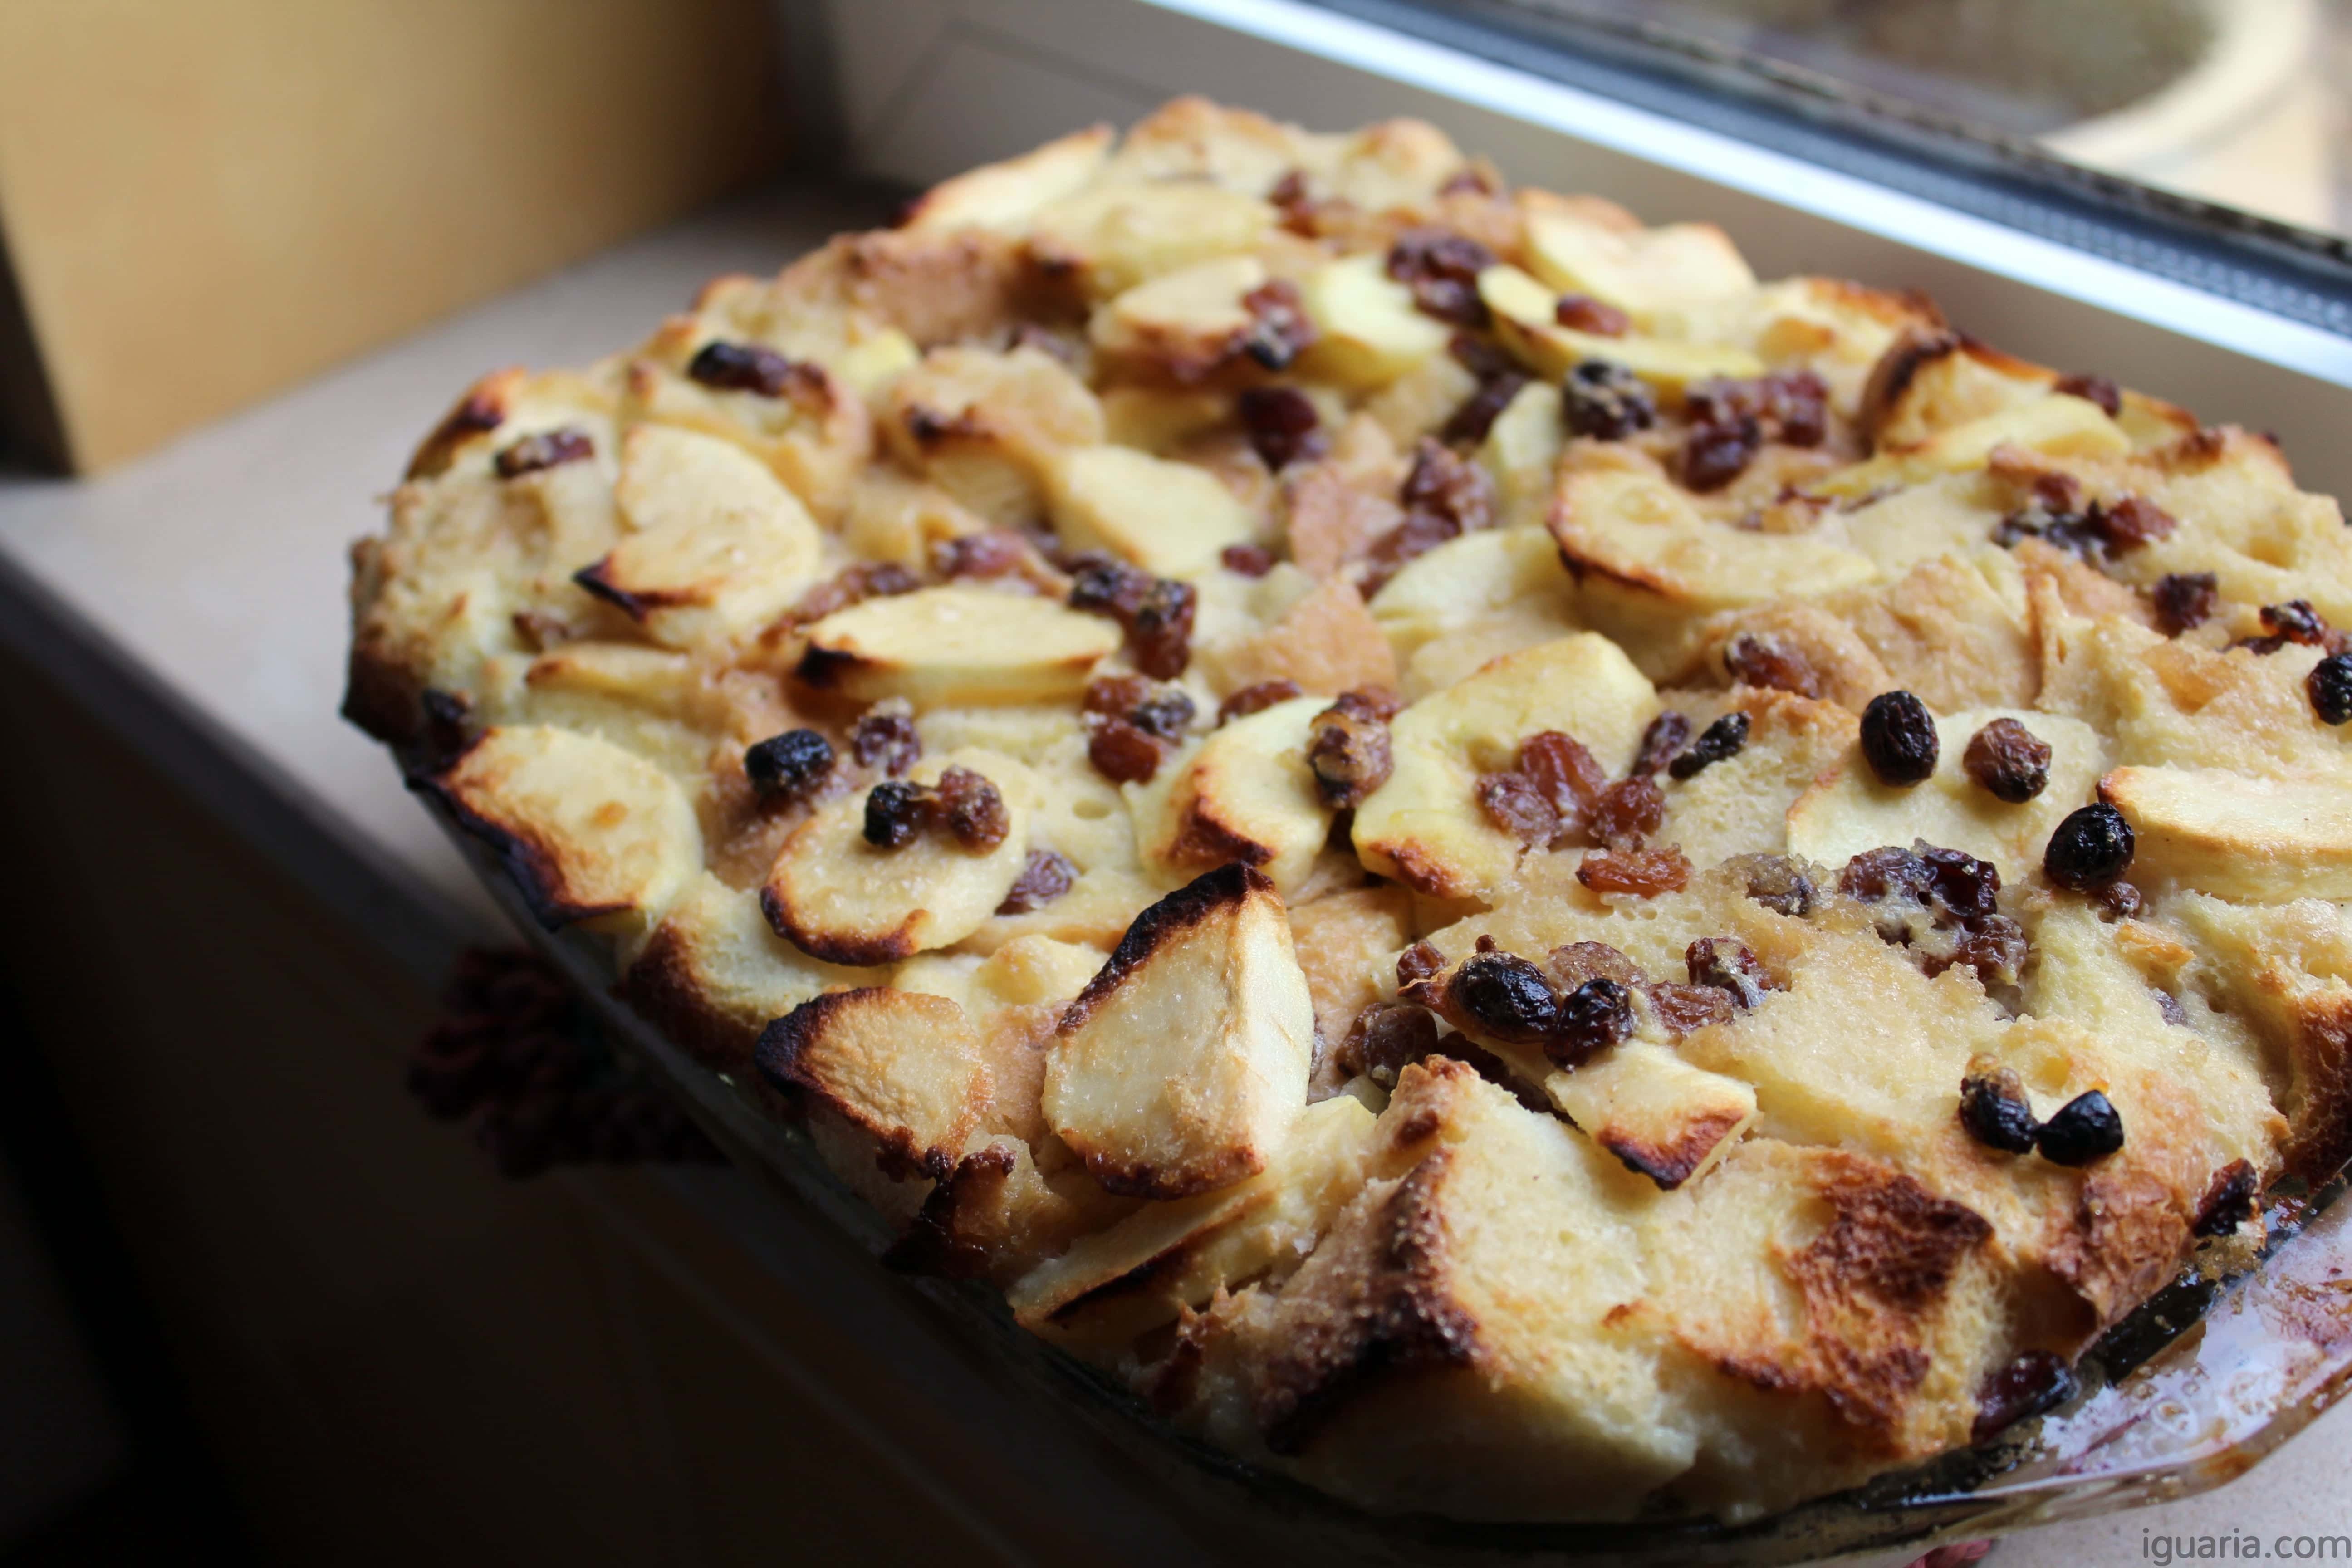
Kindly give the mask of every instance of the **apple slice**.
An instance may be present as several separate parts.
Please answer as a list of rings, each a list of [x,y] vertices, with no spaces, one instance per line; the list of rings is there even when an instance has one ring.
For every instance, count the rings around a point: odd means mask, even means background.
[[[2286,780],[2258,778],[2214,769],[2124,766],[2099,780],[2099,796],[2123,812],[2137,837],[2132,876],[2161,877],[2228,899],[2273,904],[2300,898],[2352,899],[2352,782],[2340,775]]]
[[[1636,1038],[1623,1042],[1573,1071],[1550,1073],[1545,1086],[1554,1103],[1600,1146],[1664,1191],[1677,1187],[1710,1168],[1753,1121],[1757,1113],[1756,1091],[1745,1082],[1694,1066],[1664,1046]]]
[[[1367,868],[1439,898],[1493,897],[1509,881],[1523,846],[1487,818],[1475,795],[1478,775],[1513,767],[1524,739],[1547,730],[1565,732],[1583,743],[1610,774],[1622,773],[1659,702],[1650,683],[1614,643],[1598,634],[1580,633],[1496,658],[1466,679],[1412,704],[1391,722],[1392,776],[1357,809],[1352,840]]]
[[[936,185],[918,199],[899,227],[908,229],[985,228],[1001,232],[1022,232],[1039,210],[1082,189],[1101,171],[1116,135],[1110,126],[1097,125],[1050,142],[1021,156],[972,169]]]
[[[944,997],[890,988],[866,988],[819,995],[766,1026],[753,1057],[761,1074],[779,1091],[821,1107],[872,1142],[887,1174],[944,1178],[953,1171],[989,1102],[991,1079],[978,1034],[959,1005]]]
[[[1259,868],[1286,897],[1303,884],[1329,833],[1334,812],[1322,805],[1305,754],[1314,718],[1330,705],[1328,698],[1310,694],[1228,722],[1164,765],[1150,783],[1128,789],[1138,851],[1149,870],[1178,881],[1209,867],[1236,860]]]
[[[625,439],[616,500],[635,530],[575,578],[583,587],[616,605],[665,645],[688,648],[737,640],[781,615],[815,575],[821,556],[821,534],[803,504],[764,465],[740,447],[714,436],[650,424],[634,428]]]
[[[1790,595],[1814,596],[1870,583],[1878,574],[1868,557],[1805,534],[1774,534],[1740,529],[1703,517],[1686,495],[1654,469],[1612,466],[1564,472],[1549,526],[1570,571],[1633,601],[1688,616],[1737,608]]]
[[[822,619],[811,627],[798,678],[809,685],[867,702],[893,696],[905,696],[920,710],[964,704],[999,705],[1067,700],[1080,694],[1095,664],[1119,647],[1122,635],[1117,624],[1025,593],[951,584],[871,599]]]
[[[1129,447],[1101,446],[1074,449],[1062,456],[1052,477],[1052,521],[1063,542],[1076,550],[1105,549],[1158,576],[1191,576],[1213,569],[1225,547],[1249,542],[1255,533],[1253,514],[1216,477],[1199,465],[1160,458]]]
[[[1386,386],[1423,359],[1444,349],[1452,334],[1446,324],[1417,310],[1408,287],[1386,276],[1384,255],[1374,252],[1347,257],[1327,264],[1308,275],[1301,288],[1302,303],[1318,331],[1318,339],[1303,357],[1299,368],[1312,378],[1333,381],[1360,392]]]
[[[1635,335],[1609,338],[1560,326],[1555,315],[1559,294],[1518,268],[1501,264],[1480,272],[1477,290],[1494,316],[1497,334],[1515,355],[1549,379],[1558,380],[1578,364],[1596,358],[1622,364],[1677,396],[1690,383],[1713,377],[1749,378],[1763,374],[1764,362],[1742,348],[1689,341]]]
[[[785,840],[761,891],[761,907],[775,931],[814,958],[839,964],[867,965],[889,963],[957,942],[982,925],[1012,889],[1026,861],[1030,816],[1039,795],[1034,775],[1021,763],[996,753],[967,748],[916,765],[911,776],[920,784],[934,784],[948,766],[961,766],[989,779],[1003,798],[1009,827],[1002,842],[988,850],[967,848],[945,832],[924,832],[895,849],[877,847],[864,837],[869,790],[823,806]]]
[[[651,763],[603,739],[546,726],[487,729],[453,763],[416,786],[448,807],[462,826],[496,852],[540,921],[550,930],[581,922],[594,930],[624,931],[650,923],[702,866],[702,837],[691,802],[678,784]]]
[[[1153,369],[1181,384],[1199,381],[1233,358],[1257,320],[1245,298],[1267,281],[1265,265],[1253,256],[1220,257],[1158,278],[1125,291],[1096,312],[1088,324],[1088,337],[1102,353]]]
[[[1047,1056],[1042,1104],[1048,1123],[1102,1184],[1115,1193],[1168,1200],[1229,1186],[1265,1169],[1286,1146],[1304,1105],[1313,1047],[1313,1010],[1307,982],[1295,956],[1281,900],[1270,880],[1253,868],[1233,863],[1207,874],[1138,914],[1108,962],[1065,1015]]]
[[[1755,276],[1724,231],[1709,224],[1679,224],[1623,233],[1568,213],[1538,206],[1526,216],[1526,248],[1532,272],[1555,293],[1580,293],[1638,314],[1667,307],[1706,304],[1747,294],[1758,286]]]
[[[1805,492],[1828,499],[1852,500],[1922,482],[1936,476],[1982,468],[1996,446],[2013,446],[2057,458],[2116,458],[2127,454],[2130,440],[2097,404],[2066,394],[2055,394],[1937,430],[1916,447],[1887,452],[1805,483]]]

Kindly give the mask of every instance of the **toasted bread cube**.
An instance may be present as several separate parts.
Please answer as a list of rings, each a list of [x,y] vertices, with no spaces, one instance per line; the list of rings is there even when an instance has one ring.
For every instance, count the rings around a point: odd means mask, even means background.
[[[1452,335],[1446,324],[1416,310],[1410,289],[1387,276],[1381,253],[1365,253],[1329,262],[1307,276],[1301,287],[1301,300],[1319,335],[1302,360],[1300,368],[1312,377],[1331,380],[1352,389],[1369,391],[1389,384],[1423,359],[1444,349]]]
[[[1063,542],[1076,550],[1106,550],[1157,576],[1190,576],[1213,569],[1225,547],[1249,542],[1255,531],[1253,514],[1213,473],[1196,464],[1163,459],[1132,448],[1102,445],[1073,450],[1061,457],[1053,477],[1052,521]]]
[[[1550,1073],[1545,1086],[1555,1105],[1601,1148],[1664,1190],[1671,1190],[1704,1173],[1755,1120],[1756,1090],[1743,1082],[1691,1065],[1672,1050],[1650,1041],[1633,1038],[1572,1071]]]
[[[1364,1180],[1364,1162],[1376,1118],[1361,1101],[1343,1093],[1304,1110],[1287,1146],[1267,1169],[1234,1185],[1166,1203],[1148,1205],[1111,1227],[1078,1240],[1061,1257],[1040,1266],[1008,1291],[1009,1303],[1023,1327],[1070,1342],[1110,1352],[1175,1319],[1181,1308],[1201,1308],[1219,1289],[1251,1279],[1279,1279],[1301,1262]]]
[[[1023,232],[1039,210],[1082,189],[1098,174],[1108,155],[1116,135],[1111,127],[1098,124],[1048,142],[1018,157],[974,168],[932,187],[918,199],[900,226],[910,229],[983,228],[1010,233]]]
[[[1045,505],[1046,481],[1055,458],[1066,447],[1097,444],[1103,437],[1102,410],[1088,387],[1052,355],[1024,345],[1002,353],[969,347],[937,348],[890,383],[880,426],[890,449],[903,463],[932,480],[961,504],[996,526],[1018,526],[1032,521]]]
[[[1865,388],[1860,419],[1877,450],[1899,452],[1919,447],[1939,432],[2048,396],[2058,378],[2055,373],[1945,330],[1912,328],[1902,334],[1882,357]]]
[[[1089,321],[1088,336],[1100,353],[1157,371],[1180,384],[1199,381],[1232,359],[1256,321],[1245,298],[1267,281],[1265,265],[1253,256],[1212,258],[1128,289],[1097,311]]]
[[[1357,810],[1352,840],[1366,867],[1437,898],[1489,897],[1509,881],[1523,847],[1486,817],[1475,795],[1478,775],[1515,767],[1520,743],[1534,733],[1556,730],[1582,742],[1610,774],[1622,773],[1659,703],[1652,686],[1615,644],[1596,634],[1581,633],[1506,655],[1454,686],[1412,703],[1391,725],[1394,772]]]
[[[660,426],[639,426],[625,437],[616,499],[635,529],[577,577],[583,587],[615,605],[667,646],[685,647],[737,640],[768,623],[788,607],[816,574],[821,550],[819,530],[801,502],[766,467],[741,447],[713,436]]]
[[[1498,336],[1514,355],[1546,377],[1557,381],[1583,361],[1601,359],[1623,364],[1636,374],[1675,395],[1691,383],[1714,377],[1751,377],[1763,373],[1763,362],[1742,348],[1641,335],[1605,337],[1560,326],[1556,320],[1557,294],[1518,268],[1500,264],[1484,270],[1477,279],[1480,296],[1492,312]]]
[[[1305,691],[1332,694],[1370,687],[1394,689],[1398,681],[1395,660],[1380,624],[1370,616],[1357,589],[1343,578],[1328,578],[1286,605],[1277,619],[1260,632],[1200,652],[1199,662],[1214,682],[1230,689],[1281,679],[1295,680]]]
[[[625,931],[650,923],[701,867],[702,837],[692,805],[681,786],[652,763],[605,740],[545,726],[488,729],[453,763],[419,786],[449,807],[461,825],[493,849],[541,922],[550,930],[578,922],[595,930]]]
[[[1037,801],[1037,786],[1029,770],[1008,757],[966,749],[919,763],[911,773],[916,782],[932,785],[950,765],[976,771],[994,784],[1003,799],[1009,823],[1004,839],[992,849],[968,849],[945,833],[923,833],[897,849],[877,847],[864,837],[868,791],[835,801],[818,810],[786,839],[761,891],[761,907],[773,929],[810,956],[837,964],[867,965],[889,963],[960,941],[985,922],[1017,881],[1026,859],[1030,815]]]
[[[1816,595],[1872,582],[1878,574],[1867,557],[1807,535],[1764,533],[1709,521],[1664,476],[1633,466],[1576,469],[1563,474],[1549,527],[1570,570],[1606,591],[1654,611],[1686,616],[1743,606],[1788,595]]]
[[[945,998],[903,989],[868,988],[819,995],[767,1026],[758,1043],[754,1058],[761,1072],[778,1090],[813,1101],[872,1141],[878,1160],[892,1173],[945,1178],[961,1160],[989,1100],[989,1075],[977,1034],[961,1006]]]
[[[2220,897],[2259,902],[2284,902],[2299,898],[2352,899],[2352,779],[2342,773],[2292,780],[2257,778],[2214,769],[2126,767],[2108,773],[2098,784],[2098,795],[2122,811],[2136,834],[2134,878],[2161,878]]]
[[[1825,866],[1843,866],[1852,856],[1883,846],[1908,847],[1916,839],[1994,862],[2012,884],[2038,867],[2050,833],[2066,815],[2091,800],[2105,759],[2105,742],[2086,723],[2057,715],[2021,710],[1979,709],[1937,717],[1940,751],[1936,773],[1916,786],[1896,787],[1881,784],[1855,747],[1836,768],[1823,773],[1788,810],[1789,847],[1794,853]],[[2021,804],[2006,804],[1970,779],[1962,764],[1969,742],[1983,726],[2001,718],[2015,720],[2052,749],[2047,783],[2037,795]]]
[[[2054,394],[1936,431],[1916,447],[1887,452],[1806,483],[1802,488],[1810,495],[1845,500],[1921,482],[1939,475],[1981,468],[1996,446],[2013,446],[2052,457],[2106,458],[2122,456],[2130,449],[2127,437],[2098,405],[2067,394]]]
[[[1447,542],[1410,562],[1383,585],[1368,607],[1408,674],[1401,689],[1413,699],[1454,683],[1490,658],[1564,636],[1578,627],[1569,614],[1574,586],[1549,533],[1540,526],[1481,530]]]
[[[1638,1224],[1664,1196],[1555,1118],[1533,1113],[1456,1060],[1406,1068],[1376,1136],[1370,1180],[1250,1336],[1249,1413],[1259,1436],[1307,1479],[1372,1509],[1489,1519],[1622,1516],[1693,1462],[1696,1442],[1660,1384],[1656,1346],[1636,1320],[1647,1280]],[[1582,1478],[1571,1494],[1559,1484],[1563,1474]]]
[[[1755,276],[1722,229],[1709,224],[1679,224],[1627,233],[1543,203],[1526,213],[1526,247],[1532,271],[1551,292],[1583,294],[1637,314],[1669,307],[1706,304],[1747,294],[1758,285]]]
[[[1330,704],[1324,698],[1307,695],[1230,721],[1163,765],[1151,782],[1128,790],[1139,852],[1148,868],[1171,882],[1186,879],[1205,868],[1238,861],[1262,869],[1286,897],[1303,884],[1328,837],[1334,811],[1321,804],[1306,753],[1313,719]]]
[[[1066,1014],[1047,1058],[1042,1106],[1050,1126],[1111,1192],[1154,1198],[1177,1198],[1231,1185],[1265,1169],[1282,1151],[1303,1108],[1313,1048],[1313,1006],[1276,891],[1265,875],[1232,863],[1169,895],[1137,916],[1108,962]]]
[[[953,584],[866,600],[812,626],[799,678],[808,684],[863,701],[903,696],[922,709],[966,704],[998,705],[1067,700],[1081,693],[1096,663],[1119,647],[1121,633],[1116,623],[1027,594]]]

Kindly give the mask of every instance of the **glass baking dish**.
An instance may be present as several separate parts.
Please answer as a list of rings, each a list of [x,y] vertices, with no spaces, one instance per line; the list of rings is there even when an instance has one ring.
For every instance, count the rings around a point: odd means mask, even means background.
[[[1976,1537],[2189,1495],[2236,1478],[2326,1410],[2352,1378],[2352,1204],[2336,1202],[2343,1177],[2315,1193],[2277,1198],[2266,1218],[2270,1237],[2259,1268],[2221,1280],[2186,1275],[2111,1331],[2077,1365],[2077,1393],[2048,1415],[2017,1425],[1989,1443],[1738,1528],[1683,1518],[1619,1524],[1477,1524],[1425,1516],[1375,1516],[1242,1463],[1177,1433],[1124,1388],[1016,1326],[998,1294],[983,1285],[902,1277],[894,1288],[919,1307],[898,1331],[931,1336],[1051,1407],[1045,1418],[1079,1444],[1106,1443],[1147,1480],[1125,1503],[1223,1543],[1236,1561],[1468,1565],[1604,1560],[1630,1564],[1790,1564],[1833,1555]],[[738,1220],[756,1229],[814,1216],[865,1258],[809,1258],[805,1236],[757,1248],[793,1268],[845,1267],[873,1271],[894,1237],[883,1219],[827,1173],[808,1138],[761,1108],[761,1091],[706,1069],[614,997],[612,961],[601,938],[541,929],[492,856],[436,805],[436,817],[521,932],[572,981],[612,1043],[663,1084],[775,1204]],[[883,1339],[886,1356],[912,1350]]]

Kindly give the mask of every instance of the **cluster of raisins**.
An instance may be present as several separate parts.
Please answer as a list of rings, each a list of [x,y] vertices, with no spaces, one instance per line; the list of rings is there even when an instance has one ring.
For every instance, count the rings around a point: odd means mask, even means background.
[[[1240,351],[1262,368],[1277,372],[1287,368],[1318,336],[1295,285],[1286,279],[1274,279],[1246,293],[1242,302],[1252,321],[1239,342]]]
[[[1477,275],[1496,263],[1496,255],[1481,243],[1449,229],[1425,226],[1408,229],[1394,241],[1384,261],[1387,274],[1411,289],[1415,307],[1426,314],[1460,326],[1476,328],[1486,326],[1490,313],[1478,294]]]
[[[1129,656],[1140,672],[1158,680],[1171,680],[1181,676],[1190,660],[1190,645],[1197,607],[1197,594],[1191,584],[1173,579],[1158,578],[1100,552],[1088,552],[1073,561],[1068,605],[1074,609],[1107,616],[1121,625]]]
[[[1116,783],[1147,783],[1155,776],[1166,755],[1181,742],[1196,715],[1193,701],[1180,687],[1156,683],[1142,676],[1102,677],[1089,683],[1083,701],[1090,762],[1098,773]]]
[[[1993,542],[2007,548],[2031,537],[2096,567],[2170,534],[2178,521],[2156,504],[2133,494],[2111,503],[2086,498],[2079,482],[2068,475],[2052,472],[2035,477],[2029,504],[2006,515],[1992,534]]]
[[[1237,398],[1237,415],[1255,451],[1269,469],[1277,472],[1295,463],[1318,458],[1328,448],[1328,441],[1320,427],[1320,416],[1313,402],[1295,387],[1264,386],[1246,389]]]
[[[1493,482],[1484,468],[1434,439],[1424,437],[1416,448],[1414,459],[1399,496],[1405,520],[1375,541],[1366,556],[1366,574],[1360,587],[1367,599],[1412,560],[1442,543],[1492,524],[1496,504]]]
[[[1959,1090],[1958,1119],[1971,1138],[1989,1148],[2016,1155],[2038,1150],[2045,1160],[2076,1168],[2118,1152],[2125,1143],[2125,1131],[2120,1114],[2103,1092],[2093,1089],[2070,1100],[2045,1121],[2036,1120],[2020,1079],[2013,1070],[1983,1057],[1972,1061]]]
[[[1991,862],[1922,842],[1908,849],[1888,846],[1855,855],[1840,873],[1839,889],[1844,895],[1878,909],[1875,929],[1883,941],[1910,948],[1920,970],[1931,976],[1964,964],[1987,986],[2015,984],[2029,948],[2021,927],[1998,911],[1997,896],[2001,885],[1998,868]]]
[[[1391,692],[1362,689],[1344,693],[1312,721],[1307,756],[1322,805],[1339,810],[1353,809],[1388,780],[1393,766],[1388,723],[1401,706]]]
[[[1679,476],[1685,488],[1702,494],[1723,489],[1738,478],[1768,441],[1808,448],[1820,446],[1829,434],[1828,388],[1811,371],[1780,372],[1746,380],[1718,378],[1697,384],[1687,391],[1684,406],[1690,424],[1678,460]]]
[[[944,769],[936,786],[898,779],[885,780],[867,794],[862,835],[869,845],[888,850],[901,849],[927,833],[942,833],[965,850],[982,853],[1001,846],[1010,831],[1010,815],[999,791],[986,777],[970,769],[953,766]]]

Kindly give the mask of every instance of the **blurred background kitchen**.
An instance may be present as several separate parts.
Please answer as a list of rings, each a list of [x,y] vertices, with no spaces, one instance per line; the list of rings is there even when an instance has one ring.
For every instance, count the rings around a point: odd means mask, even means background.
[[[497,1162],[400,1091],[404,1061],[439,1016],[421,973],[446,956],[382,916],[338,928],[279,868],[251,859],[200,781],[124,731],[181,721],[164,661],[101,722],[50,619],[0,611],[0,841],[12,872],[0,921],[0,1567],[192,1556],[415,1562],[418,1546],[637,1562],[913,1557],[988,1529],[866,1463],[877,1436],[822,1387],[709,1351],[718,1322],[792,1322],[792,1305],[673,1212],[670,1191],[625,1168],[501,1181]],[[223,496],[296,494],[322,473],[310,432],[381,425],[380,486],[469,348],[390,349],[507,291],[551,277],[518,316],[482,319],[478,369],[531,337],[526,317],[682,291],[706,262],[774,267],[835,221],[877,221],[882,195],[805,196],[830,176],[812,109],[825,89],[793,0],[0,0],[0,550],[103,580],[138,560],[183,562],[199,645],[289,616],[335,633],[335,549],[367,521],[364,495],[301,587],[204,577],[250,521]],[[2084,166],[2328,237],[2352,235],[2352,0],[1480,0],[1657,44],[1990,148],[2029,142]],[[336,721],[301,682],[274,686],[266,658],[236,698],[294,753]],[[640,239],[726,202],[733,215],[689,247]],[[315,379],[382,351],[374,380]],[[131,505],[152,538],[103,532]],[[648,324],[635,310],[610,321],[610,345]]]

